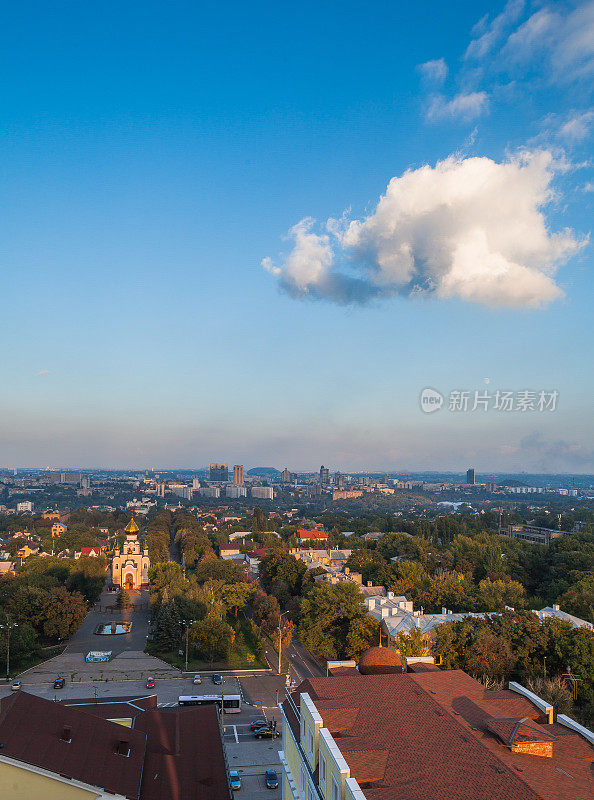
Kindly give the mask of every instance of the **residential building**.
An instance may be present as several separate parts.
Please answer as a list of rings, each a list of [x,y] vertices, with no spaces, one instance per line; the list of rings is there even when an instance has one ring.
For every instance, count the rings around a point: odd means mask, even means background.
[[[34,503],[31,501],[21,501],[17,503],[16,508],[17,513],[32,513],[34,510]]]
[[[320,484],[323,486],[329,485],[329,469],[322,465],[320,468],[319,475]]]
[[[316,528],[317,529],[298,529],[295,534],[301,543],[308,541],[327,541],[328,537],[328,534],[325,530]]]
[[[232,800],[219,717],[215,706],[168,709],[157,708],[157,695],[143,697],[53,702],[22,691],[0,700],[0,797],[5,798],[43,798],[47,800],[182,800]]]
[[[475,469],[473,468],[469,468],[466,473],[466,483],[469,485],[474,485],[476,481],[475,480]]]
[[[362,490],[352,490],[334,489],[332,493],[332,500],[351,499],[355,499],[361,497],[363,493]]]
[[[14,574],[14,561],[4,560],[0,562],[0,578],[3,577],[10,576]]]
[[[225,488],[225,495],[230,498],[235,499],[247,496],[247,488],[243,485],[227,485]]]
[[[244,469],[243,465],[234,465],[233,470],[233,484],[236,486],[243,486],[244,482]]]
[[[210,480],[214,482],[227,482],[229,478],[228,473],[228,463],[210,463]]]
[[[52,538],[56,537],[61,535],[67,531],[67,526],[63,523],[57,521],[53,524],[51,528],[51,532]]]
[[[204,486],[199,489],[199,494],[202,496],[213,499],[216,499],[220,497],[220,488],[216,487]]]
[[[281,483],[285,484],[290,483],[293,481],[293,476],[291,472],[285,466],[285,468],[281,473]]]
[[[241,554],[240,548],[235,545],[231,544],[219,544],[219,556],[223,559],[229,559],[233,557]]]
[[[258,499],[273,500],[274,498],[274,491],[273,487],[265,486],[251,486],[251,496]]]
[[[74,555],[74,559],[78,559],[82,556],[91,557],[99,557],[106,554],[108,548],[104,546],[96,546],[94,547],[82,547],[80,551],[76,551]]]
[[[374,647],[362,655],[357,669],[350,664],[338,665],[328,677],[306,679],[282,701],[283,739],[279,755],[283,773],[283,800],[590,800],[594,787],[591,770],[594,755],[594,734],[561,714],[553,724],[553,707],[518,684],[510,684],[510,689],[491,691],[461,670],[441,671],[433,664],[422,661],[411,665],[411,672],[403,673],[398,656],[388,648]]]

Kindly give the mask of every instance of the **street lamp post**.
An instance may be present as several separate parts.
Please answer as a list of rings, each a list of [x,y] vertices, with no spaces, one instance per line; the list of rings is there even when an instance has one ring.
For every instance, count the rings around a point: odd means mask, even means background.
[[[188,660],[189,638],[189,627],[194,624],[195,620],[190,620],[186,622],[186,638],[185,661],[185,671],[188,672]]]
[[[0,625],[0,629],[6,630],[7,634],[7,646],[6,669],[6,677],[9,681],[10,673],[10,633],[12,628],[18,627],[18,623],[12,623],[8,622],[4,625]]]
[[[279,637],[278,660],[278,673],[280,677],[281,671],[281,664],[282,642],[282,631],[281,629],[282,617],[289,613],[288,611],[279,614],[279,624],[278,628],[279,632]]]

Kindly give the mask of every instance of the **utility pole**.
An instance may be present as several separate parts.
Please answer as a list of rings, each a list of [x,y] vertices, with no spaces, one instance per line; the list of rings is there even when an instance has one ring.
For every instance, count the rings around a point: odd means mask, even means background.
[[[7,646],[6,669],[6,677],[9,681],[10,673],[10,633],[12,628],[18,627],[18,623],[12,623],[7,621],[5,625],[0,625],[0,629],[7,631]]]
[[[279,624],[278,628],[279,634],[278,662],[278,673],[280,677],[281,671],[281,664],[282,642],[282,628],[281,630],[282,617],[290,612],[285,611],[279,615]]]

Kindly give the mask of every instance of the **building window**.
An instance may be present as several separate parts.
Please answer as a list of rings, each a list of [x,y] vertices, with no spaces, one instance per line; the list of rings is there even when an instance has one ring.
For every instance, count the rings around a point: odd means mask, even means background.
[[[319,767],[319,784],[324,796],[326,791],[326,761],[324,756],[320,752]]]
[[[300,780],[301,778],[300,787],[300,792],[303,799],[305,800],[306,796],[306,782],[307,782],[305,770],[301,767],[301,773]]]
[[[313,789],[310,787],[308,787],[307,800],[314,800],[314,796]]]
[[[301,717],[300,724],[300,737],[302,742],[306,741],[305,740],[305,722],[303,718],[304,717]]]
[[[332,775],[331,778],[331,800],[339,800],[339,788],[337,783],[334,777]]]
[[[314,736],[311,728],[308,725],[308,749],[310,757],[313,759],[314,753]]]

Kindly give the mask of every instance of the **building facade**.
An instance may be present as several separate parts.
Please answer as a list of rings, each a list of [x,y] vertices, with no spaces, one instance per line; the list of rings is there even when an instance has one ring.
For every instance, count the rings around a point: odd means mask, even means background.
[[[229,477],[228,472],[228,463],[210,463],[210,480],[218,482],[227,482]]]
[[[142,547],[137,535],[140,530],[132,517],[130,523],[125,527],[126,537],[121,550],[116,549],[112,564],[112,585],[127,590],[137,590],[148,586],[148,571],[150,564],[148,549]]]
[[[244,469],[243,465],[234,465],[233,470],[233,484],[236,486],[243,486],[244,482]]]

